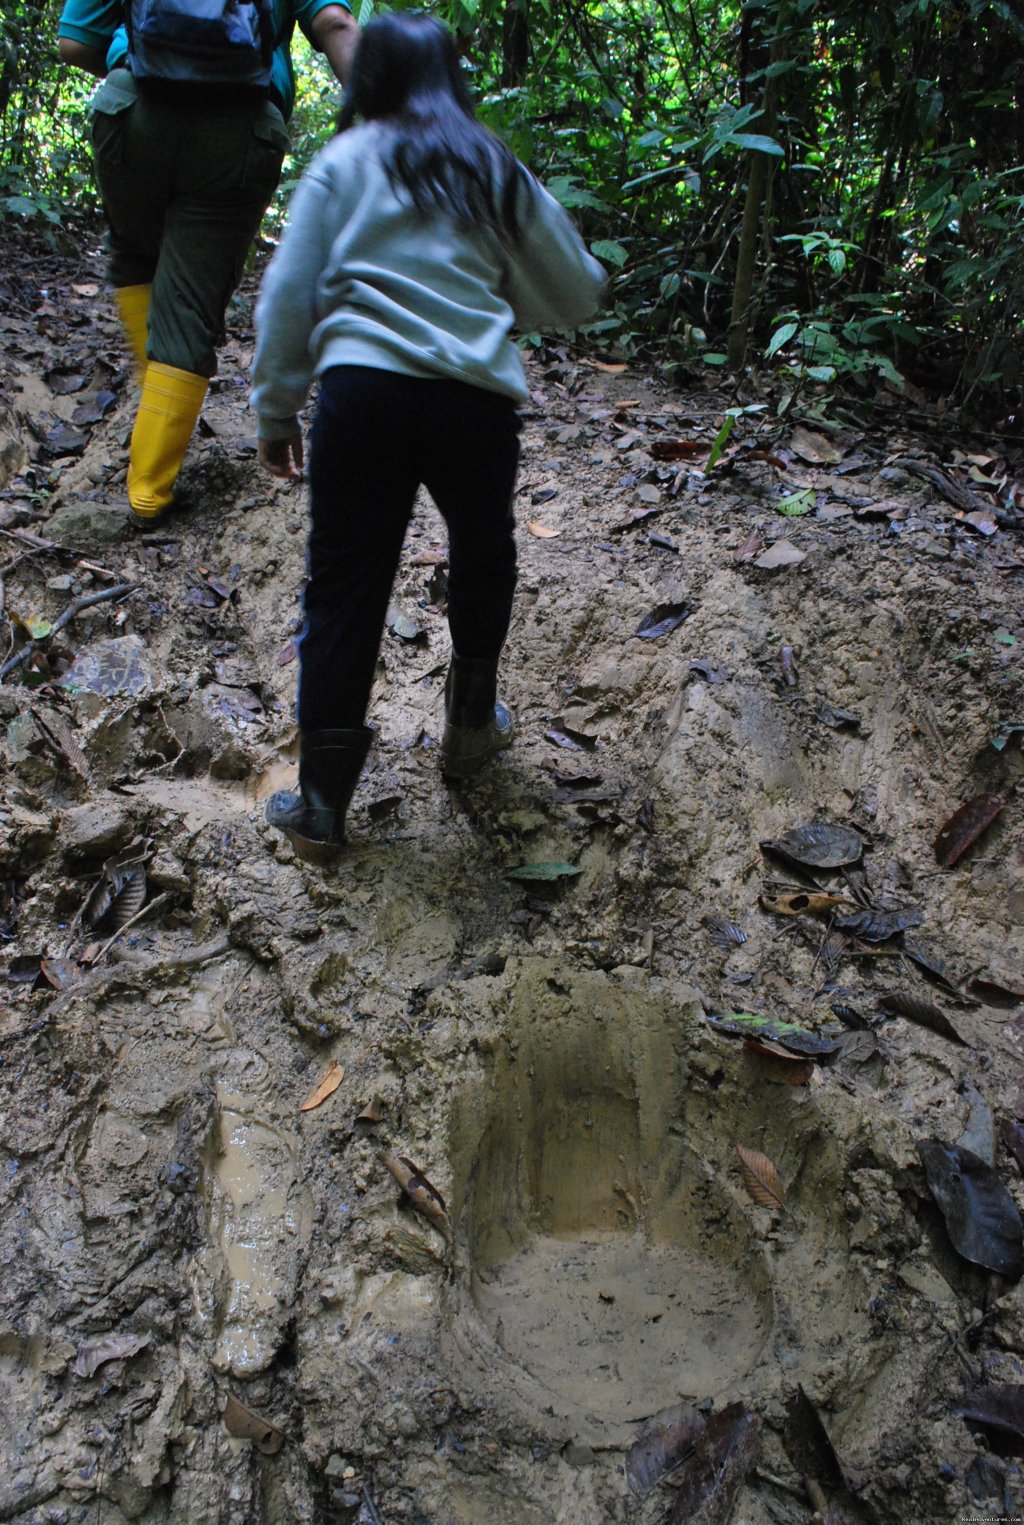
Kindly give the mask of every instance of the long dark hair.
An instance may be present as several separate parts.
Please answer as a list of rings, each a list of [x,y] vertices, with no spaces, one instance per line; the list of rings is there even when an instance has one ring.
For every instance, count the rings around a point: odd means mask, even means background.
[[[385,156],[389,176],[405,188],[420,215],[442,212],[462,227],[487,226],[508,246],[519,239],[519,194],[527,189],[527,176],[508,148],[477,122],[449,31],[427,15],[392,13],[373,18],[361,33],[345,102],[338,121],[338,131],[345,131],[357,120],[387,120],[392,132]]]

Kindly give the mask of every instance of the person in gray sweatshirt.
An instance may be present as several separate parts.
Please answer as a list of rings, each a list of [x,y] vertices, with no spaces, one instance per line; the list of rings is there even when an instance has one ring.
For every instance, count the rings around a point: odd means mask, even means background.
[[[265,814],[308,862],[330,862],[343,844],[345,816],[372,738],[365,719],[387,606],[416,492],[424,485],[447,523],[449,539],[448,617],[453,650],[445,684],[442,768],[454,780],[469,777],[512,740],[513,718],[497,696],[498,661],[509,625],[517,573],[512,498],[518,461],[518,405],[529,397],[512,331],[578,326],[596,313],[606,273],[587,252],[568,215],[500,142],[476,122],[451,35],[423,14],[389,14],[372,20],[362,33],[337,136],[314,160],[293,197],[287,228],[264,279],[257,307],[253,399],[259,420],[259,460],[275,477],[299,478],[304,452],[298,417],[315,376],[320,392],[310,442],[310,530],[298,680],[299,788],[272,796]]]

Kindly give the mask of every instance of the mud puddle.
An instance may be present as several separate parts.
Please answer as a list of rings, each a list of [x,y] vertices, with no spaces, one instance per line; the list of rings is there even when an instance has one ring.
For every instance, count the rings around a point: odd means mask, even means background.
[[[519,501],[521,582],[504,672],[519,739],[487,779],[455,792],[442,786],[436,756],[447,642],[439,580],[444,526],[420,504],[394,595],[418,634],[384,636],[372,715],[380,731],[351,813],[351,845],[334,873],[308,870],[262,825],[260,799],[294,777],[293,638],[302,570],[303,497],[257,475],[244,399],[245,334],[234,339],[185,475],[192,506],[156,535],[129,537],[119,512],[130,383],[78,459],[36,459],[0,499],[8,646],[20,651],[26,619],[123,582],[136,591],[86,609],[1,684],[6,1010],[0,1022],[0,1241],[6,1281],[0,1303],[0,1518],[33,1523],[208,1520],[541,1525],[668,1521],[678,1492],[662,1481],[641,1497],[626,1458],[659,1415],[742,1404],[762,1425],[729,1517],[753,1525],[807,1521],[821,1494],[848,1525],[1024,1512],[1014,1449],[955,1412],[971,1393],[1022,1384],[1020,1286],[958,1256],[923,1175],[917,1143],[971,1139],[1020,1203],[1020,1170],[1001,1142],[1020,1123],[1022,1034],[1021,529],[1010,500],[993,492],[985,534],[910,459],[984,493],[950,436],[930,442],[891,414],[888,431],[808,417],[817,462],[779,425],[772,463],[735,454],[717,477],[666,459],[665,441],[715,438],[730,399],[548,350],[534,360]],[[810,822],[857,833],[857,858],[809,873],[761,847]],[[834,1050],[810,1063],[726,1036],[707,1021],[739,1013],[799,1026]],[[936,861],[935,838],[955,808],[983,794],[1001,802],[990,826],[950,869]],[[146,865],[142,914],[90,926],[82,908],[100,881],[118,901],[132,863]],[[5,386],[16,407],[41,409],[27,325],[9,334]],[[400,1192],[383,1154],[409,1159],[445,1202],[443,1233]],[[776,1170],[781,1206],[759,1206],[745,1188],[737,1144]],[[833,1456],[793,1438],[805,1400],[828,1434]],[[781,914],[779,896],[829,894],[827,914]],[[298,1110],[334,1062],[345,1076],[322,1105]],[[811,492],[807,516],[779,515],[776,498]],[[535,865],[571,865],[573,876],[508,878]],[[937,1006],[956,1035],[913,1019]],[[228,1396],[258,1417],[241,1431]],[[882,1014],[894,991],[912,1015]],[[267,1450],[261,1419],[284,1437]]]

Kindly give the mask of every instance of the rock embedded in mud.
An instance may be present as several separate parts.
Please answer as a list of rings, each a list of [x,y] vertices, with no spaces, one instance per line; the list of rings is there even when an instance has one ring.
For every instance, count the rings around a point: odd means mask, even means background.
[[[134,534],[127,516],[127,504],[115,505],[83,501],[78,503],[62,505],[48,520],[45,527],[48,537],[59,544],[71,547],[87,546],[94,549],[98,546],[119,544]]]
[[[61,833],[66,854],[70,857],[85,857],[107,855],[127,845],[134,831],[134,822],[130,811],[122,804],[111,802],[92,803],[68,810],[63,816]]]

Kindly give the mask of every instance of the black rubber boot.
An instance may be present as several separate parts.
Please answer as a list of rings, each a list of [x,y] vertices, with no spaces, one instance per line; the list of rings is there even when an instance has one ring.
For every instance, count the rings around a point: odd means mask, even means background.
[[[467,778],[477,772],[494,753],[510,746],[514,735],[514,722],[510,711],[497,697],[497,660],[463,658],[453,654],[445,685],[445,727],[442,742],[442,767],[445,775],[455,779]]]
[[[373,733],[366,727],[355,730],[329,730],[302,734],[300,740],[299,793],[277,792],[267,801],[266,821],[287,836],[301,859],[316,864],[332,862],[344,844],[345,815],[368,752]]]

